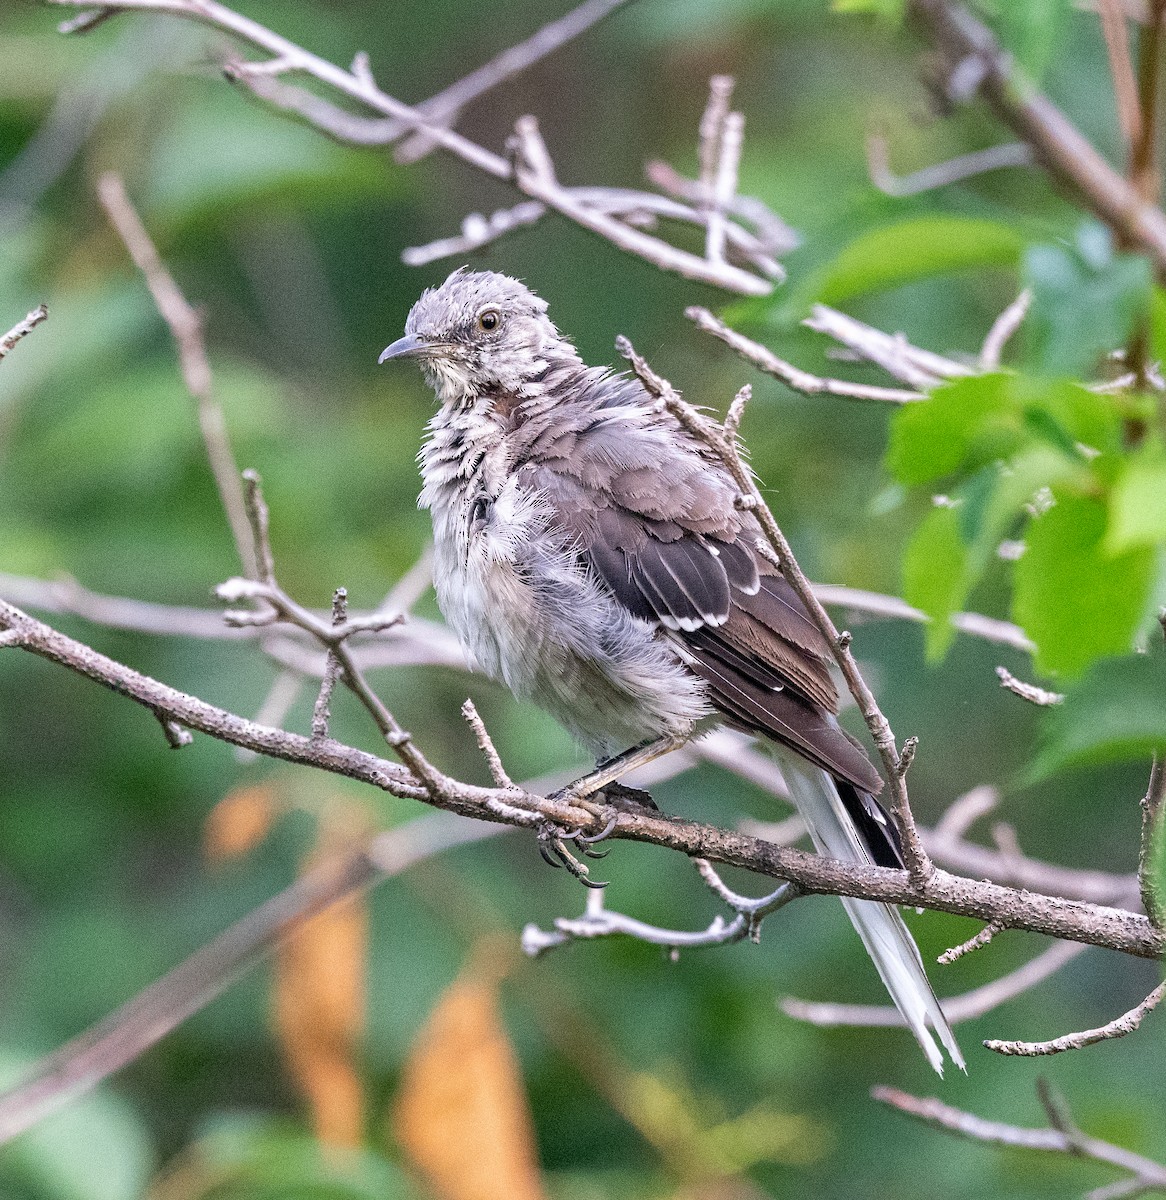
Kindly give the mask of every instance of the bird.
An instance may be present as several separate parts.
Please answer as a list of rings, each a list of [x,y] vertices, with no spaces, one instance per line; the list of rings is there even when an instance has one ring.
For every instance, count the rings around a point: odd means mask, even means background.
[[[386,347],[378,360],[416,359],[439,401],[418,454],[422,481],[419,504],[430,511],[434,536],[433,576],[438,604],[472,662],[486,675],[549,712],[601,760],[640,747],[645,758],[722,723],[757,737],[777,759],[818,852],[843,861],[902,867],[900,835],[877,799],[884,782],[860,743],[840,726],[830,646],[781,571],[759,552],[760,528],[754,514],[734,503],[740,491],[719,459],[660,406],[635,376],[588,365],[548,316],[548,304],[523,283],[504,274],[461,267],[415,301],[401,337]],[[944,1064],[933,1030],[953,1062],[966,1071],[962,1054],[928,980],[917,945],[895,906],[845,897],[841,900],[904,1021],[940,1075]]]

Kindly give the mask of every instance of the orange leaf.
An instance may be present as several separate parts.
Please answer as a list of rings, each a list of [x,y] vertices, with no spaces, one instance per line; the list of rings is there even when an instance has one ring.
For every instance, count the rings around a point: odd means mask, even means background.
[[[393,1119],[396,1135],[405,1153],[441,1200],[546,1200],[540,1178],[532,1121],[517,1059],[500,1018],[496,971],[487,976],[471,967],[445,991],[416,1040],[395,1101]]]
[[[234,789],[218,802],[208,815],[204,828],[204,849],[207,859],[216,865],[246,855],[265,838],[278,811],[278,805],[274,789],[269,783]]]
[[[321,1142],[338,1147],[360,1146],[363,1132],[363,1089],[356,1062],[356,1048],[363,1028],[365,1007],[365,967],[367,952],[367,910],[362,898],[335,905],[315,917],[283,944],[277,956],[273,999],[274,1023],[288,1069],[310,1104],[314,1131]]]

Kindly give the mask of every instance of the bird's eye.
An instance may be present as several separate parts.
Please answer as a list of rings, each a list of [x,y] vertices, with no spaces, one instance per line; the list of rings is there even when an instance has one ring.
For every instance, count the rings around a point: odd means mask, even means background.
[[[501,317],[499,311],[492,309],[486,309],[478,315],[477,322],[480,329],[487,332],[493,331],[499,325]]]

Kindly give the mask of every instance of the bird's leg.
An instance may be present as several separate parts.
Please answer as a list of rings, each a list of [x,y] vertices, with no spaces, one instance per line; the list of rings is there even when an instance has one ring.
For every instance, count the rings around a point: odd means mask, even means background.
[[[671,736],[644,743],[599,764],[594,771],[571,784],[562,793],[564,799],[575,800],[595,794],[631,771],[647,765],[658,758],[685,745],[688,739],[684,737]]]
[[[642,744],[612,758],[601,761],[594,771],[562,789],[553,798],[573,803],[603,791],[618,808],[625,805],[643,808],[656,808],[649,794],[638,789],[626,787],[616,781],[623,774],[645,765],[685,744],[686,738],[668,737]],[[600,833],[584,835],[581,829],[568,829],[547,820],[538,827],[539,851],[544,860],[553,867],[564,867],[585,886],[596,889],[605,887],[606,883],[590,880],[588,867],[572,854],[565,843],[572,842],[578,850],[589,857],[602,858],[607,853],[593,850],[591,846],[609,837],[616,827],[617,819],[614,815]]]

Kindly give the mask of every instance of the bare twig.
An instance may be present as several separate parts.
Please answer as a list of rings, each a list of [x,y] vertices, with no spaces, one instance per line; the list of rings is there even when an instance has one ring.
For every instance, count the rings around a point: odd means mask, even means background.
[[[742,507],[753,512],[765,537],[758,550],[768,550],[832,649],[833,655],[868,727],[880,755],[888,785],[888,808],[901,834],[903,859],[912,881],[924,888],[933,868],[915,829],[905,782],[905,764],[898,751],[892,731],[850,651],[848,638],[844,639],[811,588],[772,513],[764,501],[754,477],[742,459],[736,439],[681,397],[668,381],[656,374],[625,337],[617,338],[617,347],[650,393],[656,397],[691,435],[706,445],[721,459],[739,488]]]
[[[0,361],[10,353],[17,343],[48,318],[48,310],[46,305],[40,304],[25,317],[0,338]]]
[[[706,234],[706,257],[711,261],[723,261],[726,231],[726,214],[736,193],[738,173],[743,138],[744,118],[740,113],[730,113],[729,107],[735,82],[731,76],[719,75],[711,77],[709,99],[699,126],[698,158],[700,166],[700,182],[703,194],[702,206],[708,215]]]
[[[1004,53],[990,30],[964,7],[944,0],[910,0],[909,10],[946,62],[949,99],[959,103],[979,92],[1001,120],[1034,150],[1038,160],[1054,178],[1070,185],[1092,211],[1128,244],[1142,249],[1151,256],[1160,271],[1166,267],[1166,215],[1116,171],[1054,104],[1019,74],[1011,58]]]
[[[815,376],[780,358],[767,348],[736,332],[705,308],[694,306],[685,310],[685,315],[703,331],[712,334],[762,371],[776,378],[792,389],[808,395],[826,394],[841,398],[899,404],[922,400],[925,395],[921,392],[852,383],[848,381]]]
[[[827,306],[815,303],[809,317],[802,322],[806,327],[831,337],[859,355],[881,367],[890,375],[914,388],[929,390],[945,380],[969,376],[976,373],[973,369],[955,361],[911,345],[902,335],[888,334]]]
[[[997,934],[1008,928],[1004,922],[991,922],[972,937],[946,951],[937,957],[937,962],[941,965],[949,965],[968,954],[989,944]]]
[[[1081,1048],[1103,1041],[1123,1037],[1137,1030],[1146,1016],[1156,1008],[1166,994],[1166,984],[1159,984],[1140,1004],[1101,1027],[1068,1034],[1047,1041],[1035,1042],[990,1039],[983,1042],[985,1048],[1007,1056],[1037,1057],[1051,1055]]]
[[[156,714],[169,746],[173,749],[180,749],[193,743],[193,735],[176,722],[160,714]]]
[[[1166,773],[1160,757],[1156,755],[1153,761],[1146,793],[1141,802],[1142,820],[1137,873],[1140,893],[1144,909],[1152,922],[1161,928],[1166,922],[1166,903],[1163,899],[1161,886],[1157,878],[1157,869],[1162,861],[1161,848],[1164,822],[1163,815],[1166,798]]]
[[[341,671],[341,664],[334,647],[329,646],[326,653],[326,661],[323,678],[314,706],[311,726],[313,738],[323,738],[328,736],[331,712],[330,707],[332,694]],[[334,628],[342,626],[347,618],[347,591],[339,587],[334,594],[332,609],[332,624]]]
[[[223,614],[228,623],[268,626],[281,619],[308,632],[320,642],[335,659],[345,683],[370,714],[384,738],[413,775],[431,792],[440,787],[439,774],[369,685],[346,642],[354,633],[391,627],[400,621],[400,614],[375,614],[369,618],[336,620],[337,608],[334,604],[331,623],[325,623],[293,600],[277,583],[269,535],[269,512],[263,497],[258,473],[248,468],[243,474],[245,488],[244,499],[256,552],[259,576],[257,580],[232,579],[215,589],[220,598],[230,602],[248,599],[261,605],[257,610],[233,610]],[[324,678],[328,677],[327,663]]]
[[[1138,84],[1132,65],[1126,18],[1120,0],[1098,0],[1097,10],[1110,68],[1120,128],[1126,147],[1130,149],[1141,140],[1143,126]]]
[[[997,666],[996,673],[1002,688],[1037,706],[1049,707],[1061,704],[1065,698],[1064,694],[1047,690],[1017,678],[1003,666]]]
[[[1036,163],[1031,148],[1023,143],[1008,143],[964,154],[903,176],[895,175],[890,168],[887,139],[880,134],[873,133],[867,136],[865,145],[868,170],[872,185],[888,196],[902,198],[916,195],[999,169],[1032,166]]]
[[[799,235],[758,197],[735,195],[727,209],[731,214],[751,223],[762,248],[770,255],[780,255],[795,249],[800,243]],[[655,186],[669,195],[697,206],[705,203],[706,191],[702,181],[685,178],[668,163],[660,160],[653,160],[645,165],[645,177]]]
[[[978,820],[996,808],[1000,801],[999,791],[995,788],[987,785],[974,788],[956,799],[948,808],[937,823],[935,829],[935,834],[940,837],[962,838]]]
[[[185,386],[196,403],[199,425],[207,456],[245,574],[254,575],[257,569],[254,545],[250,538],[238,470],[227,436],[224,414],[213,394],[212,377],[204,343],[201,317],[189,304],[164,265],[119,176],[111,172],[101,176],[97,190],[105,210],[136,266],[141,270],[159,312],[169,328],[177,350]]]
[[[1046,950],[1019,968],[971,991],[941,1000],[942,1010],[952,1025],[978,1018],[1037,986],[1085,951],[1088,947],[1070,942],[1055,942]],[[825,1002],[810,1002],[786,996],[780,1002],[781,1009],[790,1017],[820,1026],[896,1027],[906,1026],[903,1017],[894,1006],[844,1004]]]
[[[466,106],[483,94],[528,68],[589,29],[626,4],[630,0],[586,0],[562,17],[547,23],[527,39],[502,51],[498,55],[417,107],[429,120],[449,126]],[[416,134],[401,144],[396,155],[398,161],[404,163],[416,161],[432,148],[432,142],[422,134]]]
[[[305,681],[305,674],[289,667],[279,671],[272,683],[267,695],[256,712],[254,720],[256,724],[281,727],[299,696]],[[236,746],[235,753],[236,762],[246,763],[254,760],[257,756],[253,751]],[[325,672],[327,669],[327,656],[325,656]]]
[[[62,34],[81,34],[90,32],[115,15],[115,11],[108,8],[97,8],[79,13],[76,17],[62,21],[58,25],[58,32]]]
[[[515,786],[505,769],[500,756],[473,701],[467,698],[462,707],[462,715],[474,733],[479,747],[485,759],[492,778],[497,787],[503,789],[511,789]]]
[[[580,918],[555,918],[553,930],[544,930],[532,923],[524,927],[522,939],[523,952],[534,957],[574,940],[621,935],[672,949],[674,954],[680,949],[730,944],[746,939],[758,941],[763,919],[802,894],[795,885],[786,882],[767,896],[756,898],[741,896],[727,887],[707,860],[695,858],[694,863],[705,882],[736,914],[728,923],[718,914],[703,931],[671,930],[652,925],[605,908],[605,893],[597,890],[589,892],[584,913]]]
[[[1026,1128],[984,1119],[971,1113],[948,1106],[936,1098],[920,1098],[890,1087],[876,1086],[871,1093],[874,1099],[934,1126],[973,1140],[992,1144],[1066,1154],[1114,1166],[1130,1173],[1131,1178],[1091,1192],[1087,1200],[1112,1200],[1120,1196],[1132,1196],[1148,1190],[1166,1190],[1166,1167],[1125,1149],[1084,1134],[1069,1121],[1063,1111],[1057,1108],[1055,1117],[1050,1116],[1051,1128]],[[1049,1106],[1041,1095],[1047,1113]]]
[[[479,213],[470,213],[462,220],[461,234],[439,239],[422,246],[408,247],[402,251],[402,261],[409,266],[421,266],[444,258],[469,254],[517,229],[537,223],[548,211],[541,201],[527,200],[507,209],[496,210],[488,218]]]
[[[1020,292],[1015,300],[997,317],[983,343],[979,359],[981,369],[987,372],[999,369],[1003,349],[1024,320],[1032,301],[1032,291],[1026,287]]]

